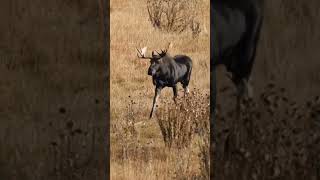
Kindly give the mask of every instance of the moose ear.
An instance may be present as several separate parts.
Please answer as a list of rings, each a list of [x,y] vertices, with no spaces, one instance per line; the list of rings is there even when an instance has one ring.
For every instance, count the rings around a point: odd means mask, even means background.
[[[152,51],[152,56],[154,56],[154,51]]]

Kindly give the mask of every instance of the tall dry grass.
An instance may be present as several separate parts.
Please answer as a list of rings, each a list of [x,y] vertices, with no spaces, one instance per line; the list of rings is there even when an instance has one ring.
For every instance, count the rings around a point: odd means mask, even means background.
[[[208,179],[209,175],[210,156],[208,152],[209,150],[209,97],[199,91],[193,90],[197,93],[192,93],[187,99],[179,101],[175,104],[171,103],[171,98],[166,98],[159,108],[156,114],[157,121],[148,121],[144,124],[140,123],[136,123],[136,119],[139,118],[139,112],[141,105],[137,103],[138,98],[131,98],[126,109],[126,117],[113,124],[111,132],[112,138],[111,147],[111,179],[204,179]],[[189,100],[194,104],[189,106]],[[194,100],[199,99],[198,103]]]
[[[216,162],[220,165],[214,167],[215,171],[215,178],[220,179],[317,179],[320,177],[319,170],[319,165],[320,159],[319,155],[320,149],[320,97],[318,96],[306,99],[307,103],[300,103],[288,97],[288,91],[284,88],[277,88],[273,83],[269,83],[265,88],[264,92],[255,100],[251,99],[242,102],[242,108],[240,117],[237,117],[237,113],[232,109],[226,110],[221,109],[222,104],[217,105],[217,111],[219,112],[216,116],[216,127],[217,142],[215,152]]]
[[[202,1],[197,9],[202,30],[198,37],[192,36],[192,31],[188,30],[182,33],[172,33],[162,31],[153,27],[149,19],[147,7],[147,1],[142,0],[136,1],[119,1],[111,0],[111,20],[110,24],[111,32],[111,100],[111,179],[184,179],[208,177],[204,172],[209,163],[202,160],[201,152],[207,156],[202,159],[209,160],[204,149],[208,149],[208,143],[204,139],[204,135],[196,135],[194,125],[189,122],[196,119],[196,113],[192,113],[188,116],[172,106],[172,89],[166,88],[162,91],[159,101],[159,108],[156,112],[155,118],[151,120],[148,119],[154,92],[154,87],[150,78],[147,74],[149,62],[137,58],[135,49],[147,46],[149,55],[152,50],[164,49],[170,41],[174,45],[169,51],[170,55],[185,54],[192,58],[194,67],[191,77],[190,88],[196,87],[201,90],[198,95],[193,95],[189,98],[194,100],[199,99],[204,103],[210,101],[204,97],[200,97],[200,94],[209,94],[209,47],[209,1]],[[209,120],[209,113],[206,109],[206,116],[203,116],[202,121]],[[182,88],[179,84],[179,97],[183,96]],[[201,106],[196,105],[191,107],[200,110]],[[168,144],[175,144],[170,149]],[[207,127],[205,133],[210,132]],[[170,136],[165,134],[171,132]],[[176,123],[170,125],[167,123]]]

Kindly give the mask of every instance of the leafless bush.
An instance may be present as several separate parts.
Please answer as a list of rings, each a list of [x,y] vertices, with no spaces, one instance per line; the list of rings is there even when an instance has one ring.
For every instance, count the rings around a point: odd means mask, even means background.
[[[96,150],[94,145],[97,141],[97,135],[96,129],[90,133],[86,130],[79,128],[75,128],[75,122],[71,121],[66,121],[66,126],[64,130],[60,130],[59,137],[50,142],[50,146],[53,154],[53,162],[54,168],[53,175],[58,178],[65,177],[69,179],[79,179],[79,171],[81,171],[87,167],[93,161],[92,158]],[[75,147],[77,147],[77,151]]]
[[[218,142],[215,155],[218,157],[215,163],[220,165],[215,167],[215,175],[217,179],[319,179],[319,148],[320,136],[319,132],[320,102],[318,96],[304,104],[300,104],[292,99],[289,99],[285,88],[277,88],[272,82],[265,87],[265,90],[258,99],[243,101],[240,117],[236,120],[234,119],[236,112],[232,111],[227,113],[223,112],[217,115],[217,126],[216,131]]]
[[[200,161],[200,166],[201,174],[204,180],[205,179],[209,179],[210,175],[210,146],[209,141],[210,143],[209,133],[209,129],[206,130],[207,133],[204,134],[203,138],[200,139],[198,143],[198,144],[200,151],[199,155]]]
[[[200,179],[207,177],[209,164],[209,138],[209,122],[209,95],[204,95],[195,90],[184,100],[178,100],[177,110],[171,98],[161,97],[166,102],[161,101],[160,106],[156,114],[158,118],[158,122],[162,123],[161,130],[166,132],[170,132],[170,136],[162,136],[166,138],[165,145],[163,144],[156,121],[142,122],[138,122],[142,117],[147,118],[147,113],[142,115],[141,110],[145,107],[144,103],[140,103],[138,99],[129,97],[129,100],[126,106],[126,110],[122,117],[111,123],[112,141],[118,142],[111,147],[112,161],[114,170],[123,173],[121,167],[126,168],[130,167],[135,173],[140,171],[144,172],[152,169],[152,175],[160,179],[163,177],[166,179]],[[141,136],[149,136],[150,140],[142,140]],[[158,164],[165,164],[166,169],[160,168]],[[155,132],[150,132],[150,126],[154,126]],[[145,128],[149,128],[148,134],[144,134]],[[134,178],[141,179],[145,179],[138,175]],[[167,121],[167,117],[174,122]],[[190,120],[184,123],[184,119]],[[147,127],[144,123],[148,123]]]
[[[197,2],[194,0],[147,0],[147,6],[149,17],[149,19],[154,27],[168,32],[175,32],[180,33],[190,28],[194,36],[197,36],[201,31],[200,24],[197,20]]]
[[[136,141],[137,131],[135,127],[135,118],[137,110],[136,103],[134,100],[130,99],[130,101],[127,106],[126,109],[126,116],[122,119],[112,125],[113,130],[112,134],[113,133],[121,148],[121,154],[122,160],[125,160],[129,158],[130,151],[135,148]]]
[[[159,109],[157,115],[158,121],[164,141],[167,147],[171,148],[172,146],[179,148],[187,147],[196,133],[202,135],[208,133],[209,115],[210,115],[209,108],[209,96],[204,94],[199,93],[196,89],[186,99],[178,100],[177,105],[170,101],[164,101],[164,108]]]

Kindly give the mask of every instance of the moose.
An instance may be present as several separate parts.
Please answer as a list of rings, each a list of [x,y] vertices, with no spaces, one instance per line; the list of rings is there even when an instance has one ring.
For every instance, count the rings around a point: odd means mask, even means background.
[[[148,69],[148,75],[152,76],[152,81],[155,86],[155,93],[152,107],[151,112],[149,118],[151,119],[155,109],[158,98],[162,89],[166,87],[171,87],[173,90],[173,99],[176,104],[176,99],[178,95],[177,90],[177,85],[180,81],[184,89],[184,97],[190,92],[188,87],[192,70],[192,59],[185,55],[177,55],[173,57],[168,54],[166,50],[161,50],[160,54],[156,51],[157,55],[153,50],[152,52],[152,56],[150,57],[145,56],[147,47],[140,49],[142,50],[137,49],[138,53],[137,54],[138,58],[145,59],[150,59],[150,65]]]
[[[263,0],[213,0],[211,3],[211,59],[211,78],[214,68],[219,65],[224,65],[231,76],[229,76],[237,90],[237,108],[240,113],[240,102],[243,97],[252,97],[252,90],[249,82],[252,70],[256,55],[257,43],[258,43],[263,20],[263,7],[264,3]],[[214,93],[217,90],[213,89]]]

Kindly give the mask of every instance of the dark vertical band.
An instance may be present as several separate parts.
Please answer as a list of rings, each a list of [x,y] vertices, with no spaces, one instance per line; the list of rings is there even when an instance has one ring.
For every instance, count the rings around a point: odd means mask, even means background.
[[[216,76],[215,67],[214,69],[211,65],[210,67],[210,179],[214,179],[214,161],[215,157],[214,155],[215,137],[215,115],[216,95]],[[214,35],[213,30],[214,32],[212,20],[213,20],[213,0],[211,0],[210,3],[210,65],[214,64],[212,61],[216,60],[212,58],[213,54],[213,44]]]
[[[102,43],[103,47],[102,48],[104,67],[104,85],[105,89],[104,92],[105,114],[105,121],[106,125],[105,138],[106,145],[105,150],[105,156],[104,156],[106,164],[106,168],[105,175],[106,179],[110,179],[110,57],[110,35],[109,31],[110,13],[109,8],[110,10],[109,4],[110,6],[109,0],[97,0],[99,1],[100,11],[102,33]]]

